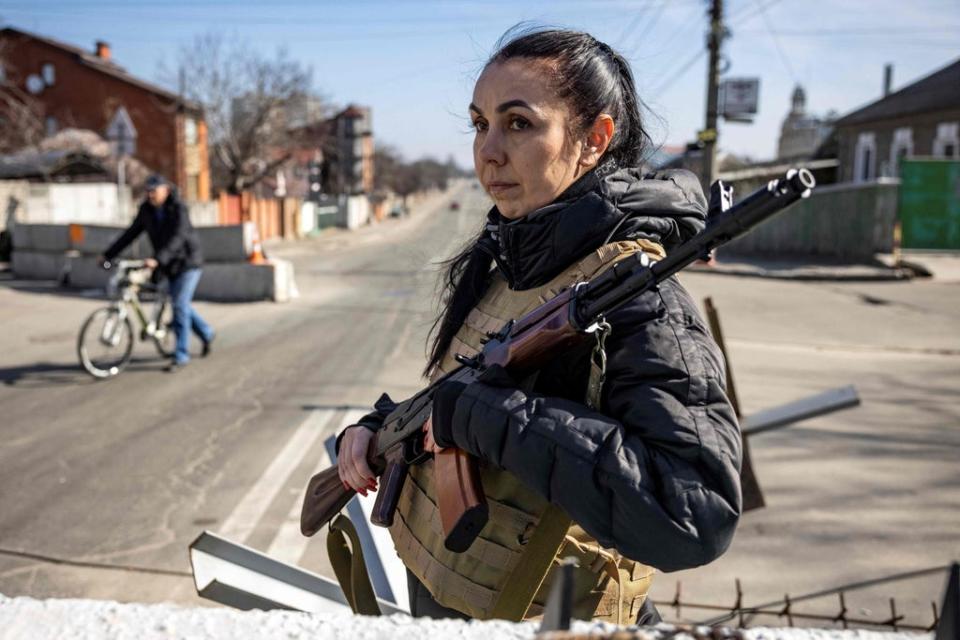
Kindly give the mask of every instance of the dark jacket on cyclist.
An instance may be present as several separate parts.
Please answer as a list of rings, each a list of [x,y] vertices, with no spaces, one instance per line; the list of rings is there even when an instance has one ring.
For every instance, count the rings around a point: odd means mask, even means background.
[[[172,188],[170,194],[159,209],[146,200],[141,204],[137,214],[131,225],[104,253],[104,257],[111,261],[139,236],[144,231],[148,233],[160,271],[168,278],[175,278],[188,269],[201,267],[203,260],[199,240],[189,218],[187,207],[176,196]]]

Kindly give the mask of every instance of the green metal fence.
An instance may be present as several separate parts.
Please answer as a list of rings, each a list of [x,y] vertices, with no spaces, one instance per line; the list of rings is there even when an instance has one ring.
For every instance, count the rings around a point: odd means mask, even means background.
[[[914,249],[960,250],[960,161],[936,159],[912,159],[901,161],[901,184],[898,206],[898,215],[902,229],[902,248]]]

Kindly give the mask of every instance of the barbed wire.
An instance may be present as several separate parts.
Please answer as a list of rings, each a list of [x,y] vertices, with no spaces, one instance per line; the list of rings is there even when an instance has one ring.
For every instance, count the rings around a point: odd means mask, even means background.
[[[724,605],[684,601],[682,597],[682,583],[677,580],[674,598],[670,601],[654,601],[657,606],[674,609],[679,619],[684,608],[708,611],[721,611],[725,614],[696,623],[705,626],[715,626],[736,619],[739,627],[746,628],[756,616],[774,616],[781,620],[785,618],[788,626],[794,626],[794,621],[799,619],[840,624],[846,630],[850,625],[889,628],[895,631],[903,630],[928,632],[936,629],[939,619],[937,603],[931,600],[932,620],[931,625],[922,625],[903,622],[905,616],[898,610],[895,597],[889,598],[890,616],[882,620],[850,616],[846,603],[846,593],[880,585],[949,571],[951,566],[947,565],[900,573],[809,593],[794,597],[787,594],[781,599],[750,606],[744,606],[742,585],[739,578],[735,579],[736,598],[733,605]],[[794,607],[801,602],[824,598],[837,595],[839,606],[837,613],[829,614],[797,611]]]

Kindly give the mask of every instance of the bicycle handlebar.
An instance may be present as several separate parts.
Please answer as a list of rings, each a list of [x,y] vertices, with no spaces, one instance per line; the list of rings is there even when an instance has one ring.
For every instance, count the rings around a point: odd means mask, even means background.
[[[137,269],[146,268],[147,266],[145,260],[121,260],[113,263],[109,260],[104,260],[101,264],[102,268],[109,270],[116,264],[119,271],[129,271]]]

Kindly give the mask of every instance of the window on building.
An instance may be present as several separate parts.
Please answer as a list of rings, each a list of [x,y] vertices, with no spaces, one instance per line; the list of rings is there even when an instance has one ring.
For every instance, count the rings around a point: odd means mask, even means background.
[[[54,86],[56,79],[56,74],[54,65],[51,63],[44,63],[41,68],[41,75],[43,80],[47,87]]]
[[[57,119],[52,116],[48,116],[45,120],[45,135],[48,137],[52,136],[56,134],[59,128]]]
[[[38,75],[34,74],[30,74],[26,80],[26,88],[29,93],[33,95],[37,95],[41,93],[46,86],[42,78]]]
[[[876,145],[875,134],[872,132],[863,132],[858,135],[855,149],[853,182],[864,182],[872,180],[876,177]]]
[[[5,85],[6,83],[6,72],[5,68],[1,62],[0,65],[0,86]]]
[[[960,123],[955,122],[951,123],[942,123],[938,124],[936,137],[933,144],[932,155],[943,158],[956,158],[960,157]]]
[[[900,172],[900,164],[903,159],[913,155],[913,148],[912,129],[908,127],[895,129],[891,146],[890,157],[890,172],[892,176],[899,176]]]
[[[184,136],[186,145],[195,145],[198,143],[197,124],[196,119],[187,116],[184,121]]]

